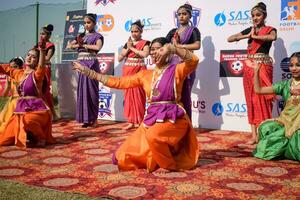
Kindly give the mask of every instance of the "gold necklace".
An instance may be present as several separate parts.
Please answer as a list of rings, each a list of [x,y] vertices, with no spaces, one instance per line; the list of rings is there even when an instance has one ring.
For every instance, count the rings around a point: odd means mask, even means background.
[[[168,65],[169,64],[166,64],[161,67],[157,67],[157,65],[154,69],[157,75],[159,76],[164,70]]]
[[[292,84],[294,86],[296,86],[300,84],[300,80],[296,81],[298,80],[293,79]]]
[[[151,86],[150,101],[152,98],[152,96],[158,96],[160,95],[160,91],[158,90],[158,86],[161,78],[162,78],[163,75],[162,75],[165,70],[166,70],[168,66],[168,62],[167,64],[159,68],[157,67],[154,68],[154,73],[152,77]]]

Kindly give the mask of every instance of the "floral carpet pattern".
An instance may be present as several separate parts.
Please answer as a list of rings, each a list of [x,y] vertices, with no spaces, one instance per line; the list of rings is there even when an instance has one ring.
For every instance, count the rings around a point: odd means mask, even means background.
[[[0,147],[0,179],[7,179],[22,183],[61,191],[81,193],[94,197],[104,197],[108,199],[300,199],[300,162],[286,160],[266,161],[251,157],[251,149],[244,149],[239,146],[250,138],[250,134],[246,133],[214,130],[196,129],[198,139],[201,146],[201,154],[196,168],[190,171],[172,172],[160,169],[152,173],[142,169],[128,172],[119,172],[117,166],[113,165],[111,159],[113,151],[121,144],[130,133],[121,129],[126,124],[109,121],[99,121],[97,128],[83,128],[73,121],[60,121],[53,124],[53,135],[57,140],[57,144],[41,148],[34,148],[20,149],[13,146],[5,147]]]

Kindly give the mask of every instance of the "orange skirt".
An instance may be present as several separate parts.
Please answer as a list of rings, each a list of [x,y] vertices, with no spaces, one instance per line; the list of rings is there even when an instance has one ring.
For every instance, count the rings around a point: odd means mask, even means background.
[[[51,112],[47,110],[48,111],[40,111],[30,112],[23,114],[14,114],[9,120],[3,133],[0,133],[0,146],[7,145],[12,145],[14,144],[19,147],[26,147],[27,135],[28,132],[32,133],[33,136],[39,146],[46,144],[51,144],[55,142],[54,138],[52,136],[52,129]]]
[[[8,102],[7,103],[4,107],[0,114],[0,133],[2,133],[4,131],[7,124],[13,114],[14,114],[14,110],[15,110],[18,98],[19,97],[10,97]]]
[[[170,122],[156,123],[147,129],[143,124],[131,135],[127,139],[116,152],[116,158],[118,161],[119,170],[132,170],[140,168],[146,168],[150,173],[159,167],[170,170],[184,170],[193,168],[196,164],[199,156],[199,147],[195,132],[194,131],[189,120],[184,118],[182,119],[178,119],[175,124]]]

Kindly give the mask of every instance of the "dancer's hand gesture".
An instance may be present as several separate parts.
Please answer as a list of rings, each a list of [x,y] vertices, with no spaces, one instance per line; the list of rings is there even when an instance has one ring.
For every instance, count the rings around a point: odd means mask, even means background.
[[[127,48],[130,49],[133,47],[133,42],[131,37],[130,36],[127,42]]]
[[[84,68],[79,62],[75,61],[73,62],[72,63],[72,67],[73,65],[72,69],[78,71],[78,72],[82,72]]]

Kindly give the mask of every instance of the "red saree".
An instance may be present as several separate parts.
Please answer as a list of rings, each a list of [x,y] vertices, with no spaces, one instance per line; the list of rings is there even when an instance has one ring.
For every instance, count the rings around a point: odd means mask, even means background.
[[[142,87],[134,87],[136,88],[125,89],[124,92],[124,115],[128,122],[130,123],[139,124],[143,121],[145,110],[145,108],[146,98],[144,90]],[[128,76],[133,75],[137,73],[142,70],[146,70],[146,66],[143,58],[139,58],[133,51],[130,51],[124,65],[123,64],[122,72],[122,76]],[[143,50],[144,46],[148,45],[149,42],[145,40],[141,40],[136,44],[135,43],[134,47],[139,50]]]
[[[274,95],[259,95],[254,92],[254,83],[253,79],[254,75],[254,69],[245,65],[244,69],[243,82],[246,102],[247,106],[248,118],[249,124],[257,126],[264,120],[272,118],[272,102]],[[259,73],[260,85],[263,87],[272,85],[273,73],[272,63],[272,59],[266,54],[256,52],[259,51],[258,50],[265,41],[257,40],[253,39],[249,45],[247,49],[248,53],[248,58],[257,62],[260,63],[260,69]],[[270,33],[275,28],[267,26],[261,29],[258,33],[258,35],[265,35]]]
[[[46,63],[45,70],[45,74],[47,81],[47,87],[43,95],[43,98],[44,100],[47,104],[51,110],[52,114],[54,113],[54,106],[53,99],[51,91],[52,84],[51,77],[51,63],[50,61]],[[49,49],[49,48],[54,47],[54,43],[50,42],[47,42],[46,45],[47,53]]]

